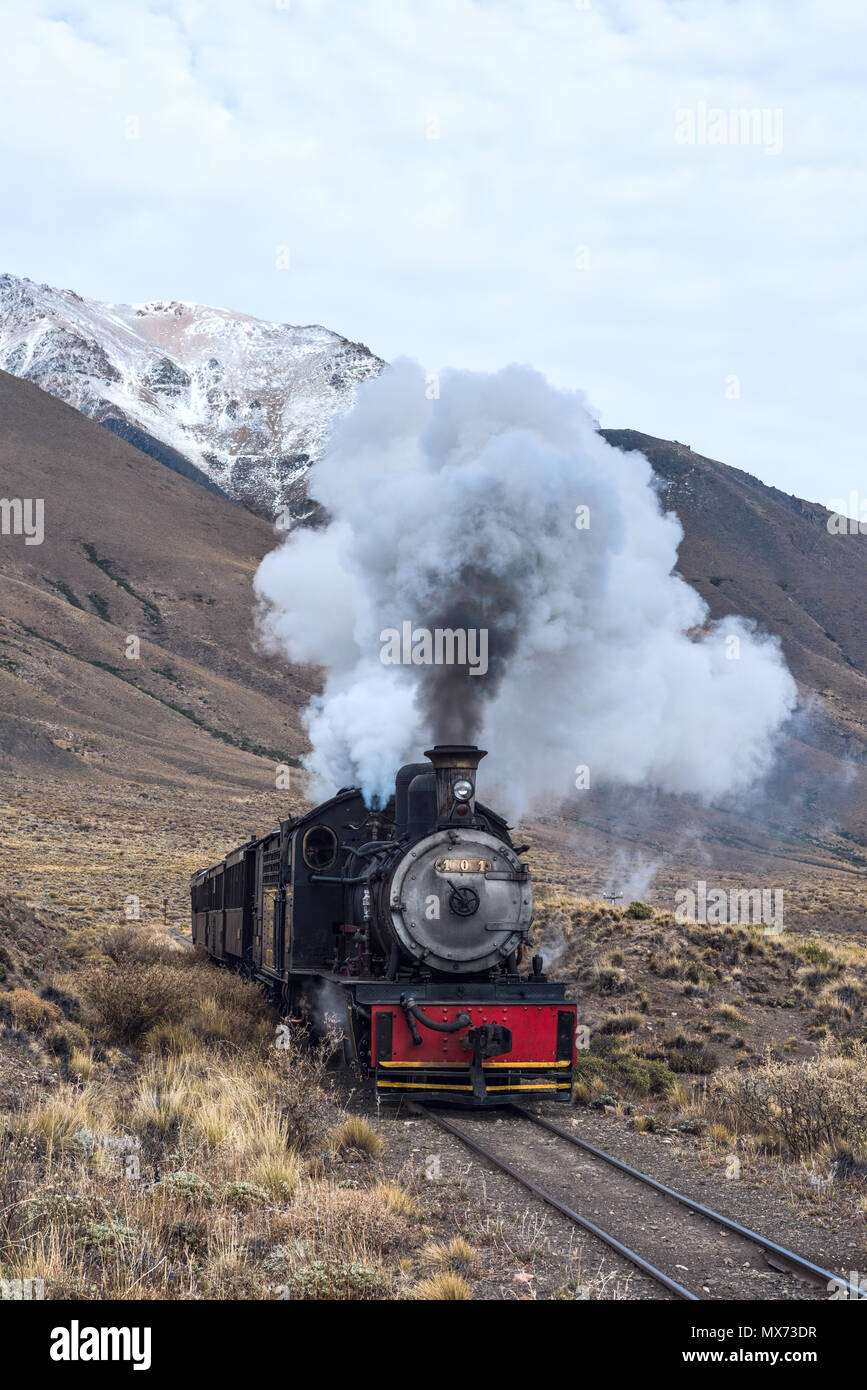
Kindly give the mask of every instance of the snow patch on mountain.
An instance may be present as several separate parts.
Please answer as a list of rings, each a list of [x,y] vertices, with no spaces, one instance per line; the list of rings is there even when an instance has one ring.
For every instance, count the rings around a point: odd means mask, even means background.
[[[295,511],[304,506],[307,471],[321,453],[332,419],[353,405],[357,384],[379,374],[385,364],[365,347],[318,325],[301,327],[264,321],[233,311],[181,301],[128,305],[103,303],[7,274],[0,276],[0,369],[31,381],[98,422],[124,421],[184,455],[229,494],[270,515],[286,504]]]

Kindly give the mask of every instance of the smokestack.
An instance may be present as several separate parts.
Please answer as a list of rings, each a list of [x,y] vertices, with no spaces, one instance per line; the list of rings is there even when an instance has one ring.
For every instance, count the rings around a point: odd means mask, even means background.
[[[473,745],[448,744],[436,746],[424,753],[435,769],[437,797],[437,815],[439,821],[454,821],[458,823],[475,815],[476,773],[481,760],[487,752]]]

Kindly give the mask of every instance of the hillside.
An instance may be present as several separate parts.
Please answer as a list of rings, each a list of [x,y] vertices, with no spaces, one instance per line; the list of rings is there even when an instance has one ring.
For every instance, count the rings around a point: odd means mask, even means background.
[[[0,624],[0,677],[3,693],[0,765],[78,774],[84,769],[144,777],[224,776],[241,782],[262,776],[252,750],[272,760],[297,756],[303,746],[297,712],[311,691],[311,673],[284,668],[252,647],[252,577],[258,560],[275,542],[269,524],[159,464],[35,386],[0,373],[0,475],[5,495],[45,498],[45,543],[28,546],[23,536],[3,536],[0,562],[3,602]],[[129,637],[140,639],[139,659],[128,659]]]
[[[158,462],[34,385],[0,373],[0,476],[3,495],[45,497],[45,542],[39,547],[7,535],[0,546],[0,767],[5,775],[1,827],[10,887],[53,912],[117,920],[128,892],[183,927],[188,874],[299,802],[307,779],[296,766],[306,744],[299,714],[317,685],[317,672],[264,656],[253,646],[252,579],[257,563],[276,541],[271,525]],[[821,511],[681,447],[626,431],[611,442],[647,450],[686,529],[679,565],[718,616],[741,611],[781,634],[788,659],[812,708],[791,730],[777,776],[762,800],[710,810],[673,798],[599,791],[527,823],[537,877],[545,887],[649,897],[670,907],[676,887],[718,874],[738,883],[785,886],[788,906],[806,922],[831,912],[841,930],[863,926],[866,865],[864,636],[858,629],[857,595],[864,593],[864,538],[829,536]],[[292,765],[290,791],[276,787],[276,764]],[[127,659],[129,637],[140,639],[139,660]]]

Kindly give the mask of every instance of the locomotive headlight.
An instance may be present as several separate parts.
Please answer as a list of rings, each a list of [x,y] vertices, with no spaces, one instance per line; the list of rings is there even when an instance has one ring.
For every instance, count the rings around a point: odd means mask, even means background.
[[[469,780],[463,779],[455,782],[452,789],[454,797],[459,801],[466,802],[470,800],[473,794],[473,785]]]

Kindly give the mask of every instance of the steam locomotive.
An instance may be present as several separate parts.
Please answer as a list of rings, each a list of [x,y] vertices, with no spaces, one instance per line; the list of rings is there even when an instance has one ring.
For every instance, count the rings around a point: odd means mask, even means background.
[[[282,821],[279,828],[234,850],[219,864],[194,874],[191,883],[193,941],[215,959],[260,980],[285,1016],[312,1024],[339,1000],[348,1059],[360,1075],[371,1075],[382,1097],[419,1096],[473,1106],[493,1105],[529,1094],[569,1100],[575,1058],[577,1005],[565,999],[565,985],[547,980],[540,955],[521,973],[534,903],[529,872],[503,818],[476,800],[477,769],[486,752],[471,745],[438,745],[426,753],[427,762],[407,764],[397,772],[394,796],[382,810],[369,810],[359,789],[349,787],[302,817]]]

